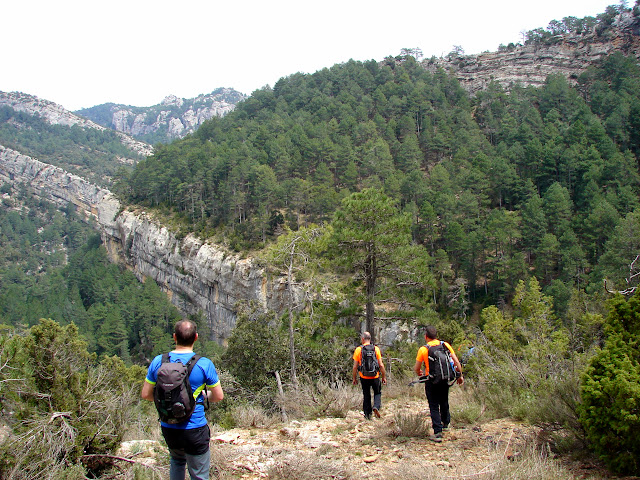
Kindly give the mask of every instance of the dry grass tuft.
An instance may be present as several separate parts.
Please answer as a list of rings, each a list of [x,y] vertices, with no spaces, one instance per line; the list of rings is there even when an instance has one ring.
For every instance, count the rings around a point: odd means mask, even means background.
[[[239,456],[237,449],[232,445],[220,444],[218,445],[212,445],[210,451],[211,457],[210,478],[218,480],[223,480],[237,478],[238,474],[237,468],[235,467],[234,462]]]
[[[240,405],[234,408],[233,408],[231,413],[234,423],[237,427],[244,428],[254,427],[259,428],[269,428],[274,426],[281,421],[278,416],[271,415],[262,408],[262,407],[254,405]]]
[[[409,385],[410,382],[416,378],[405,373],[397,372],[399,374],[389,375],[387,385],[383,389],[383,397],[390,399],[400,398],[405,399],[425,398],[424,388],[424,384]]]
[[[329,459],[312,454],[301,455],[299,454],[289,454],[276,458],[274,464],[267,470],[268,478],[274,480],[323,480],[327,479],[338,480],[349,480],[355,478],[352,472],[340,462]]]
[[[403,412],[396,412],[394,415],[394,425],[391,432],[391,435],[397,437],[403,437],[426,438],[431,434],[430,421],[423,413]]]
[[[290,419],[306,419],[315,418],[319,416],[345,418],[350,410],[357,410],[361,402],[361,391],[342,382],[329,383],[325,380],[320,380],[314,384],[306,383],[301,384],[298,390],[288,390],[283,397],[279,399],[279,403],[285,410]]]

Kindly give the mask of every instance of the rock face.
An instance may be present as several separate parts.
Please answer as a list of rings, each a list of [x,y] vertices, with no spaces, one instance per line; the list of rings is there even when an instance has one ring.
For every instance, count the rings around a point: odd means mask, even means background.
[[[269,278],[264,269],[253,259],[244,259],[237,255],[231,255],[222,248],[205,242],[191,235],[181,240],[143,212],[122,211],[119,202],[111,193],[57,167],[40,162],[0,145],[0,182],[24,183],[37,196],[62,206],[72,203],[85,218],[94,220],[101,232],[102,239],[111,260],[126,265],[140,279],[152,278],[167,292],[172,302],[185,315],[201,311],[207,319],[210,328],[209,337],[221,343],[226,340],[235,324],[238,300],[251,301],[264,310],[280,312],[286,307],[286,282],[281,278]]]
[[[15,110],[39,117],[53,125],[73,126],[75,125],[84,128],[90,128],[100,130],[105,130],[105,127],[84,118],[78,116],[65,109],[61,106],[51,101],[40,99],[38,97],[18,92],[0,92],[0,106],[8,106]],[[118,136],[123,144],[138,154],[145,156],[151,155],[153,151],[152,147],[147,144],[131,138],[130,136],[120,132]]]
[[[220,88],[209,94],[199,96],[192,99],[182,99],[170,94],[158,105],[147,107],[135,107],[117,104],[105,104],[78,111],[77,113],[90,119],[106,127],[138,138],[142,138],[153,143],[159,141],[165,142],[182,137],[193,132],[205,121],[214,117],[221,117],[232,111],[237,103],[247,97],[243,94],[228,88]]]
[[[616,18],[615,27],[600,36],[594,31],[580,35],[570,34],[554,37],[552,44],[542,45],[520,45],[497,52],[488,52],[475,55],[450,55],[444,58],[424,59],[421,64],[428,70],[435,71],[440,67],[456,76],[464,88],[472,94],[486,88],[493,80],[507,89],[518,82],[523,86],[542,86],[549,74],[562,74],[574,85],[579,75],[602,58],[616,51],[620,51],[626,55],[633,55],[640,59],[640,26],[631,13],[624,13]]]

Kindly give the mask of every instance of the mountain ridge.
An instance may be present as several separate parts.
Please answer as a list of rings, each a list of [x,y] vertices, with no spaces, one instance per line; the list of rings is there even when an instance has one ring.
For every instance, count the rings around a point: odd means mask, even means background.
[[[174,95],[169,95],[159,104],[148,107],[139,107],[113,103],[106,103],[74,112],[89,119],[98,124],[132,136],[150,143],[167,142],[194,132],[204,121],[214,117],[221,117],[232,111],[237,103],[247,98],[247,96],[231,88],[218,88],[210,93],[202,94],[190,99],[180,98]]]

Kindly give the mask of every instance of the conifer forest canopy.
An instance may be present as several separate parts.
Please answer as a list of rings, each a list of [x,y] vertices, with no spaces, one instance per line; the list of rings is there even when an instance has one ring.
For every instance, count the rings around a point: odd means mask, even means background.
[[[450,286],[464,284],[471,302],[492,303],[510,299],[519,280],[535,275],[554,298],[557,311],[566,309],[572,289],[600,292],[605,278],[621,287],[638,250],[640,178],[638,174],[640,99],[640,71],[635,60],[616,53],[580,76],[574,86],[561,76],[550,75],[543,88],[513,86],[508,92],[496,83],[472,97],[445,71],[428,72],[410,56],[363,62],[352,61],[310,74],[294,74],[256,92],[225,118],[208,120],[195,134],[169,145],[159,145],[154,155],[143,161],[117,186],[128,201],[177,211],[192,230],[203,233],[222,229],[236,249],[261,246],[285,226],[296,229],[307,224],[329,222],[342,200],[358,190],[374,187],[397,202],[398,210],[410,216],[412,241],[426,249],[434,275],[442,280],[433,297],[444,307]]]

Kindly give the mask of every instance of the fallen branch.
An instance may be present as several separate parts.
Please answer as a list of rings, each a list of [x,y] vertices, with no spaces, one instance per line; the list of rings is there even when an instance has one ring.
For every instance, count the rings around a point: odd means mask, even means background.
[[[93,458],[98,459],[104,459],[118,461],[123,461],[132,464],[140,465],[149,468],[162,475],[166,473],[161,469],[153,465],[147,464],[141,461],[135,460],[130,458],[113,455],[105,454],[87,454],[79,457],[81,461],[85,459],[89,459]]]
[[[462,474],[453,476],[449,476],[446,478],[466,478],[473,477],[486,474],[491,474],[495,473],[495,470],[488,470],[490,466],[491,467],[498,463],[499,462],[494,462],[485,466],[479,471],[475,473],[467,474]]]

